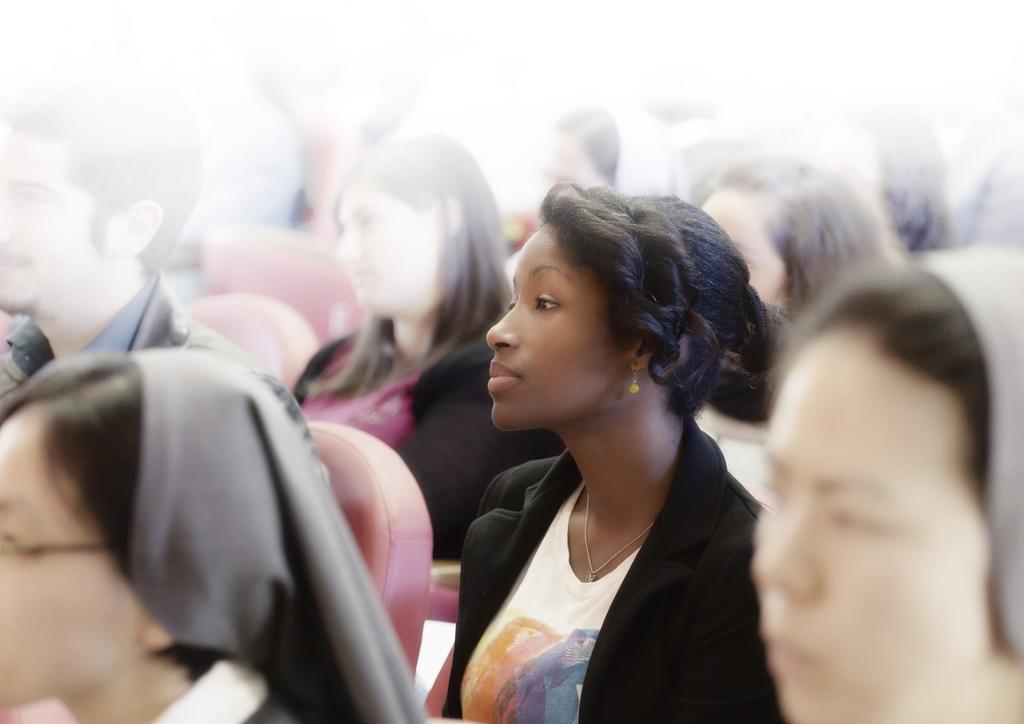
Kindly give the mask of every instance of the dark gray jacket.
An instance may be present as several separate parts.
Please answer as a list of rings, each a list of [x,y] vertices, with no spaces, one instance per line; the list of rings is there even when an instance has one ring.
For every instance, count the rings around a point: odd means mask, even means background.
[[[163,279],[159,278],[143,314],[129,351],[146,349],[176,347],[190,350],[211,352],[236,362],[263,380],[281,400],[293,417],[300,418],[302,414],[290,393],[281,382],[235,345],[220,335],[192,319]],[[0,361],[0,401],[55,358],[49,343],[39,326],[32,319],[26,319],[7,337],[8,351]]]

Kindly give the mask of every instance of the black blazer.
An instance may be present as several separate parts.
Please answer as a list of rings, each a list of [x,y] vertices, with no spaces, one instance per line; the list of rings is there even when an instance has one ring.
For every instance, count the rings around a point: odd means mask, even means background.
[[[678,469],[664,506],[613,601],[596,642],[585,677],[578,721],[635,722],[667,721],[706,724],[764,724],[782,722],[758,632],[758,605],[750,574],[753,529],[760,506],[728,472],[720,449],[690,420],[684,432]],[[557,458],[531,462],[512,469],[495,478],[484,497],[479,518],[470,526],[463,550],[459,612],[445,715],[461,717],[460,687],[468,660],[565,500],[580,483],[582,476],[568,451]]]
[[[268,386],[280,400],[293,419],[302,420],[301,410],[290,393],[279,380],[264,369],[245,352],[219,334],[192,319],[177,299],[164,278],[160,275],[140,321],[130,348],[132,352],[145,349],[174,347],[188,350],[209,352],[241,364]],[[6,396],[54,359],[54,354],[46,337],[34,320],[25,319],[7,337],[8,352],[0,358],[0,400]]]

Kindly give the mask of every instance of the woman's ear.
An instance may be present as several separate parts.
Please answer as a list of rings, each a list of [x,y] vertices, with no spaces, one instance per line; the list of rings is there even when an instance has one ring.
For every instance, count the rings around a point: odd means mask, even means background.
[[[630,363],[631,369],[645,372],[649,369],[653,355],[653,350],[651,350],[644,339],[637,339],[630,347]],[[680,346],[680,354],[676,361],[671,364],[666,366],[663,372],[667,372],[677,368],[685,362],[689,353],[689,337],[684,337]]]
[[[645,339],[640,338],[630,345],[630,363],[631,369],[638,371],[646,371],[649,367],[652,356],[652,352],[648,350],[648,346]]]

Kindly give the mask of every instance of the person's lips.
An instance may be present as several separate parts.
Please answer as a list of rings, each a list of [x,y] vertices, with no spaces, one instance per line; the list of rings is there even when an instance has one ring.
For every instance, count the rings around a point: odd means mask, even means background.
[[[805,676],[815,670],[814,657],[805,649],[786,638],[768,636],[764,639],[769,667],[775,676],[788,678]]]
[[[523,379],[517,372],[495,360],[490,363],[490,378],[488,382],[488,390],[492,395],[502,393],[515,386]]]

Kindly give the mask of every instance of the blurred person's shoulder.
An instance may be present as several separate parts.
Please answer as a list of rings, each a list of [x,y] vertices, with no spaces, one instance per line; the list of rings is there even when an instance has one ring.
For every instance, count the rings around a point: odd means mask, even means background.
[[[458,347],[424,370],[415,388],[415,406],[418,411],[422,411],[433,402],[457,390],[483,402],[490,408],[491,400],[486,388],[486,383],[493,352],[482,339]]]
[[[456,378],[464,374],[488,369],[494,353],[483,339],[479,339],[463,345],[450,352],[425,370],[423,377],[426,381],[432,379],[442,380]]]

